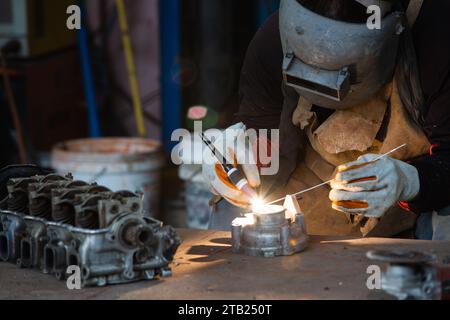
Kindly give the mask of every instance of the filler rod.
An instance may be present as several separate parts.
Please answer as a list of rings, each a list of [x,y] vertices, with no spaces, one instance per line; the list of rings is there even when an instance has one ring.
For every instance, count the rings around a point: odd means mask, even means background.
[[[311,191],[331,183],[334,180],[332,179],[317,185],[301,191],[292,195],[293,196],[297,197],[303,194]],[[369,162],[369,163],[373,163],[382,159],[407,146],[407,144],[402,144],[404,145],[399,146],[384,154],[380,156]],[[271,205],[282,201],[286,199],[286,197],[284,197],[268,203],[267,204],[267,205]]]

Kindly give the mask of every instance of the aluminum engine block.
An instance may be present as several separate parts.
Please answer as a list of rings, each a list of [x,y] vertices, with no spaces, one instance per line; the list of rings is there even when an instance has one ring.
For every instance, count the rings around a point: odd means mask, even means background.
[[[0,261],[16,263],[19,267],[40,269],[44,273],[55,275],[59,279],[65,279],[67,268],[71,266],[79,266],[81,273],[82,286],[100,286],[125,283],[140,280],[148,280],[171,275],[170,263],[181,241],[173,228],[169,226],[163,226],[162,222],[144,216],[142,196],[128,191],[112,192],[104,187],[75,180],[69,175],[65,177],[52,174],[47,176],[37,176],[26,178],[11,179],[8,184],[8,197],[0,202]]]

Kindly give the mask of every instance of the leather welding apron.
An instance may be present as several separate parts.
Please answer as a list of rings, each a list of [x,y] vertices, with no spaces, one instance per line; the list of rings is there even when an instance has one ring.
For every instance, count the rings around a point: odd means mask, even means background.
[[[383,154],[406,142],[408,146],[392,155],[399,160],[408,160],[426,154],[430,147],[430,143],[420,128],[411,120],[401,101],[395,81],[393,81],[368,102],[357,106],[349,110],[337,110],[324,122],[320,124],[307,101],[301,98],[296,110],[293,115],[293,122],[307,132],[308,140],[305,158],[299,163],[282,194],[292,194],[331,179],[337,166],[355,160],[360,156],[367,153]],[[390,237],[412,228],[415,222],[415,215],[402,209],[397,205],[393,207],[380,219],[370,218],[365,218],[360,215],[349,215],[333,210],[329,198],[330,186],[325,186],[303,195],[300,205],[305,214],[305,218],[309,234],[322,235],[358,236],[371,236]]]

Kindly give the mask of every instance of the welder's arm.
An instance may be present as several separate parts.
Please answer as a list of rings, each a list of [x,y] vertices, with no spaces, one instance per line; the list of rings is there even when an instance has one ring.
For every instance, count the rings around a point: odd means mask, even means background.
[[[417,59],[422,87],[426,100],[423,111],[424,121],[422,125],[432,146],[429,154],[409,162],[418,170],[421,185],[419,195],[408,203],[410,210],[417,214],[425,212],[437,211],[450,206],[450,72],[450,20],[447,13],[450,9],[450,1],[424,1],[422,9],[413,31]]]
[[[399,201],[409,201],[413,199],[418,195],[420,188],[420,183],[418,171],[415,167],[405,162],[388,157],[375,161],[379,155],[372,154],[368,154],[361,157],[356,161],[338,167],[336,176],[331,184],[332,189],[329,196],[332,203],[333,209],[347,213],[354,214],[361,214],[367,217],[376,218],[382,217],[387,210]]]
[[[282,90],[282,72],[281,72],[283,57],[279,28],[278,12],[276,12],[261,26],[250,43],[247,50],[241,71],[239,85],[239,109],[235,117],[236,122],[243,122],[248,128],[255,129],[278,129],[280,123],[280,119],[284,97]]]
[[[424,156],[418,159],[411,161],[411,164],[418,170],[421,186],[419,195],[407,203],[403,204],[404,207],[417,214],[434,211],[438,211],[449,206],[450,206],[450,145],[447,143],[443,143],[433,148],[432,154]]]
[[[218,137],[213,143],[220,153],[227,158],[228,163],[238,165],[243,171],[251,187],[258,187],[260,184],[260,178],[253,150],[245,140],[245,132],[246,128],[243,123],[238,123],[223,131],[223,134]],[[230,182],[227,175],[210,149],[205,147],[203,155],[203,175],[205,180],[210,186],[211,190],[214,194],[222,196],[226,200],[234,205],[246,208],[249,204],[250,200],[246,195]]]

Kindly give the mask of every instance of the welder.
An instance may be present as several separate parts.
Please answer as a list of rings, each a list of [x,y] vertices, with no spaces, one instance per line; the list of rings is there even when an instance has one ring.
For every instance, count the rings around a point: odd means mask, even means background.
[[[223,133],[227,152],[237,158],[253,149],[239,142],[241,134],[234,135],[234,139],[225,139],[230,129],[280,129],[280,170],[276,176],[268,177],[258,175],[257,161],[243,166],[248,182],[268,200],[296,192],[332,179],[331,184],[303,195],[300,204],[305,213],[308,233],[323,235],[370,236],[400,236],[424,239],[450,239],[450,20],[447,16],[450,11],[450,2],[445,0],[351,0],[281,0],[280,10],[271,16],[256,34],[248,49],[241,74],[240,89],[240,108],[234,125]],[[226,183],[214,165],[204,163],[203,172],[213,191],[235,205],[244,207],[249,200],[238,190]],[[381,22],[379,28],[368,27],[375,4],[379,10]],[[378,161],[373,161],[377,156],[405,143],[408,147]],[[229,211],[211,216],[225,225],[235,217]],[[209,151],[205,149],[205,157],[210,157]]]

